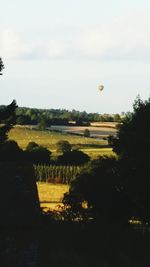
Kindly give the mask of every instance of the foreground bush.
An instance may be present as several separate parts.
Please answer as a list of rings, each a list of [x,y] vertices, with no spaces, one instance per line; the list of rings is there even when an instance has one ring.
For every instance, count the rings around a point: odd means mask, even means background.
[[[120,179],[119,173],[118,162],[115,157],[102,157],[89,163],[77,177],[76,179],[72,181],[69,193],[66,193],[63,202],[69,213],[73,215],[81,216],[87,214],[88,218],[98,219],[106,223],[127,223],[132,214],[132,206],[123,186],[123,184]]]

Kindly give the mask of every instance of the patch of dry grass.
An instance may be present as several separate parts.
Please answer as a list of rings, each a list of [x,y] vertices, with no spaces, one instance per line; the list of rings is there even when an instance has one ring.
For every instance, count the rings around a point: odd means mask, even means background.
[[[106,156],[104,155],[109,156],[113,156],[117,155],[112,151],[112,148],[84,148],[86,149],[81,149],[81,150],[93,159],[94,159],[100,156]]]
[[[38,192],[40,201],[40,205],[42,209],[43,208],[44,211],[51,210],[57,210],[60,208],[57,206],[62,206],[62,198],[63,200],[64,193],[68,192],[69,188],[69,186],[68,185],[60,184],[41,183],[40,183],[37,183]]]

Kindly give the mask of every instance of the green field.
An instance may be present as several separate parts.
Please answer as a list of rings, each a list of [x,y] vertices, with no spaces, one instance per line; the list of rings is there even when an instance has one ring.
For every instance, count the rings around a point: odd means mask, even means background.
[[[20,126],[16,126],[10,131],[9,135],[9,139],[11,139],[15,140],[22,149],[25,149],[29,142],[33,141],[43,146],[48,148],[49,150],[53,152],[53,156],[57,156],[56,149],[56,143],[60,140],[65,140],[69,141],[72,145],[77,147],[86,153],[93,158],[95,158],[100,155],[106,154],[108,155],[112,154],[112,149],[107,147],[108,143],[107,140],[100,139],[94,138],[88,138],[83,136],[79,136],[70,134],[64,132],[60,133],[52,131],[39,131],[29,126],[28,127]],[[109,127],[108,129],[108,133],[110,131]]]
[[[112,148],[84,148],[86,149],[81,149],[81,151],[82,151],[88,155],[93,159],[97,158],[99,156],[105,156],[103,155],[112,156],[116,154],[112,151]]]

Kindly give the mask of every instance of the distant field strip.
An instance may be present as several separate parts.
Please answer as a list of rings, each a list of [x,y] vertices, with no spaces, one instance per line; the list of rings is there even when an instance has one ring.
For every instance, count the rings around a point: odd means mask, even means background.
[[[113,156],[117,155],[112,151],[112,148],[85,148],[80,150],[82,151],[88,155],[92,158],[93,158],[93,159],[98,157],[99,156],[103,156],[105,155],[109,156]]]
[[[62,131],[60,132],[65,133],[80,134],[83,135],[86,128],[87,129],[90,131],[90,135],[91,137],[100,138],[108,137],[110,135],[114,135],[116,132],[116,128],[111,126],[103,125],[103,127],[101,123],[101,126],[97,127],[99,126],[83,126],[85,127],[81,126],[51,126],[51,129],[57,131]]]

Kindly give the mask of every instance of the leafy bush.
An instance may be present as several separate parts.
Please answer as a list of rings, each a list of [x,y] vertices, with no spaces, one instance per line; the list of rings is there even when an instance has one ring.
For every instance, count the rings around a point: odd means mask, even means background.
[[[57,164],[68,165],[66,164],[71,165],[82,165],[87,163],[90,159],[90,157],[88,155],[81,151],[77,150],[72,150],[74,151],[66,152],[62,155],[58,156],[57,162],[59,163]]]
[[[29,142],[28,146],[26,148],[26,155],[27,159],[33,163],[37,164],[40,163],[48,163],[50,162],[50,158],[51,152],[46,148],[34,142]]]
[[[123,222],[127,223],[132,213],[131,205],[120,180],[118,168],[118,162],[116,158],[102,157],[89,163],[77,177],[76,179],[72,181],[69,193],[66,193],[63,202],[68,210],[72,214],[80,215],[85,214],[85,209],[83,203],[86,203],[86,211],[89,217],[103,221],[106,223]]]
[[[72,147],[70,143],[66,140],[61,140],[56,143],[57,151],[58,152],[64,153],[69,152],[70,152]]]
[[[84,134],[85,137],[90,137],[90,133],[89,129],[85,129],[83,134]]]

